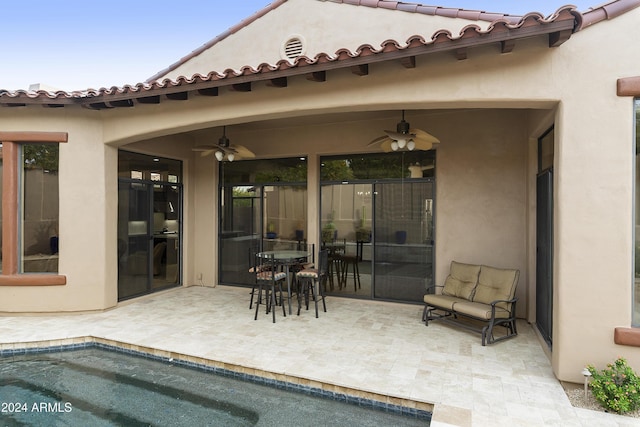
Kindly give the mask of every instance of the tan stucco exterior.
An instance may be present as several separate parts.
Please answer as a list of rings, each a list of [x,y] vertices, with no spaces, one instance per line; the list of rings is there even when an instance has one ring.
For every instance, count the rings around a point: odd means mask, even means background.
[[[445,28],[457,35],[465,25],[476,25],[484,30],[489,26],[489,22],[439,16],[434,16],[427,20],[420,14],[396,10],[384,13],[388,18],[382,19],[381,9],[345,5],[322,1],[287,1],[277,8],[277,13],[269,13],[236,31],[187,62],[167,73],[162,78],[174,79],[180,76],[190,77],[196,73],[205,74],[211,71],[221,72],[229,69],[238,70],[245,66],[256,67],[263,63],[274,64],[282,60],[288,60],[284,52],[284,45],[291,39],[296,38],[303,42],[302,54],[312,59],[321,52],[331,55],[341,49],[353,51],[365,43],[377,48],[386,40],[393,40],[405,44],[410,37],[416,35],[430,35],[441,29]]]
[[[217,161],[192,153],[191,146],[215,142],[226,124],[234,143],[244,145],[261,157],[307,155],[309,164],[307,230],[319,230],[318,177],[320,155],[368,152],[367,143],[397,123],[399,110],[406,110],[412,126],[428,130],[442,141],[437,150],[436,281],[442,283],[453,260],[520,269],[518,316],[535,323],[535,209],[536,141],[551,125],[555,125],[554,289],[552,365],[558,379],[579,382],[585,364],[603,365],[621,354],[640,370],[640,348],[614,345],[613,328],[631,326],[632,305],[634,154],[632,98],[616,96],[616,79],[639,74],[640,45],[628,41],[640,18],[640,8],[578,32],[558,48],[549,48],[544,36],[517,42],[514,52],[502,55],[494,45],[472,49],[464,62],[447,53],[417,59],[417,68],[407,69],[393,61],[371,65],[369,76],[355,77],[348,69],[331,71],[325,83],[309,82],[302,76],[291,77],[285,89],[255,83],[250,94],[222,89],[219,96],[101,111],[70,107],[46,110],[38,107],[0,108],[0,130],[68,131],[69,141],[60,151],[60,273],[67,276],[66,286],[36,287],[0,287],[0,313],[102,310],[117,305],[117,147],[184,160],[183,285],[192,286],[201,273],[205,285],[217,285]],[[409,34],[429,34],[449,23],[446,18],[323,2],[303,2],[318,13],[299,14],[301,0],[292,0],[211,48],[211,57],[201,54],[166,77],[213,71],[222,60],[225,68],[272,60],[285,36],[303,32],[310,49],[327,52],[388,38],[407,39],[394,29],[404,27]],[[368,28],[368,33],[338,31],[349,22]],[[404,25],[390,24],[400,15]]]

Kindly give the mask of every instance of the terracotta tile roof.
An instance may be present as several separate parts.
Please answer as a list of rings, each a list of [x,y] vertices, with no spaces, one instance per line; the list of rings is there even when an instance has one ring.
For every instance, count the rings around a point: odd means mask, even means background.
[[[459,18],[471,20],[478,20],[491,22],[502,19],[512,23],[517,23],[521,18],[521,16],[498,13],[489,13],[484,11],[445,7],[424,5],[416,3],[397,1],[371,0],[325,0],[331,2],[378,8],[382,8],[410,12],[441,16],[453,18]]]
[[[640,5],[640,0],[617,0],[589,10],[583,14],[577,12],[574,6],[563,6],[547,18],[538,13],[528,13],[513,23],[502,15],[484,30],[473,24],[463,28],[457,36],[446,30],[440,30],[426,38],[421,35],[412,36],[404,44],[394,40],[387,40],[378,48],[368,45],[362,45],[353,52],[343,48],[333,54],[321,53],[312,58],[300,57],[293,63],[283,60],[273,64],[262,64],[255,68],[246,66],[238,70],[227,69],[221,72],[213,71],[206,75],[196,74],[189,77],[182,76],[173,80],[167,79],[124,86],[73,92],[56,92],[19,90],[15,91],[0,90],[0,106],[10,106],[39,105],[47,107],[61,107],[67,105],[79,105],[95,109],[122,107],[131,107],[137,104],[157,104],[162,99],[183,100],[194,94],[205,96],[218,96],[218,87],[228,87],[240,91],[250,91],[252,82],[265,81],[276,87],[285,85],[288,77],[296,75],[309,75],[308,79],[322,81],[326,72],[331,70],[350,67],[357,76],[369,71],[362,69],[372,63],[397,60],[407,67],[415,66],[415,56],[452,51],[461,59],[465,59],[465,48],[501,42],[503,52],[509,51],[517,40],[534,36],[549,36],[549,47],[559,46],[571,37],[574,32],[606,19],[611,19]],[[399,8],[407,7],[408,3],[388,1],[358,0],[327,0],[373,7]],[[254,16],[266,13],[287,0],[278,0]],[[440,8],[440,13],[448,13],[452,9]]]
[[[412,3],[397,1],[371,0],[322,0],[330,2],[368,7],[389,9],[435,16],[439,16],[472,20],[493,22],[502,19],[514,24],[518,23],[522,17],[520,16],[497,13],[488,13],[483,11],[467,10],[456,8],[451,8],[436,6],[428,6],[416,3]],[[146,80],[149,82],[156,80],[175,69],[189,60],[199,55],[221,41],[245,27],[286,2],[288,0],[277,0],[267,6],[253,15],[239,23],[192,52],[175,63],[157,73],[153,76]]]

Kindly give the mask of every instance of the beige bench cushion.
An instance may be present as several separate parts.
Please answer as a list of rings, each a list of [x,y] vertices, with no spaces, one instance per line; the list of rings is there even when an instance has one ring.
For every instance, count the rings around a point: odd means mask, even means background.
[[[486,266],[482,266],[478,280],[478,284],[472,301],[487,304],[497,300],[509,300],[514,297],[515,291],[519,276],[519,271],[511,269],[502,269]],[[497,306],[509,310],[511,305],[507,303],[498,303]]]
[[[479,274],[481,269],[480,265],[465,264],[454,261],[452,261],[450,267],[450,275],[446,278],[442,294],[461,298],[471,300],[478,281]]]
[[[458,297],[444,295],[426,294],[423,299],[425,304],[432,307],[438,307],[446,309],[451,310],[453,309],[453,305],[460,300]]]
[[[458,313],[460,313],[468,315],[478,319],[489,320],[491,319],[491,306],[483,303],[464,301],[459,301],[454,304],[454,310]],[[496,313],[495,318],[509,318],[509,312],[502,308],[496,306]]]

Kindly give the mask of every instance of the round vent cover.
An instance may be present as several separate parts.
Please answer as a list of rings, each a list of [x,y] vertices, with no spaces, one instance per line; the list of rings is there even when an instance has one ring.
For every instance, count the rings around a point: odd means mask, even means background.
[[[297,36],[291,36],[284,44],[282,48],[281,54],[283,58],[292,61],[305,54],[306,48],[304,40],[301,36],[295,35]]]

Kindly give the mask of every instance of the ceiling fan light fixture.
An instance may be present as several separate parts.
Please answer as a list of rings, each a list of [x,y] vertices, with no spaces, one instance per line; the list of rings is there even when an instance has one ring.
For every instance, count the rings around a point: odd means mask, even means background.
[[[221,151],[219,150],[215,152],[215,156],[218,161],[223,161],[224,157],[224,153]]]
[[[409,123],[404,118],[404,109],[402,112],[402,120],[396,124],[396,131],[384,130],[384,135],[371,141],[367,146],[379,146],[383,152],[388,152],[402,150],[412,151],[416,150],[427,151],[436,147],[440,142],[437,138],[423,130],[415,128],[411,128]]]
[[[233,153],[229,153],[227,156],[227,160],[230,162],[232,162],[234,160],[235,156]]]
[[[406,134],[409,133],[410,125],[409,123],[404,120],[404,111],[403,109],[402,115],[403,113],[403,117],[402,120],[398,123],[396,128],[398,133],[402,134]]]

